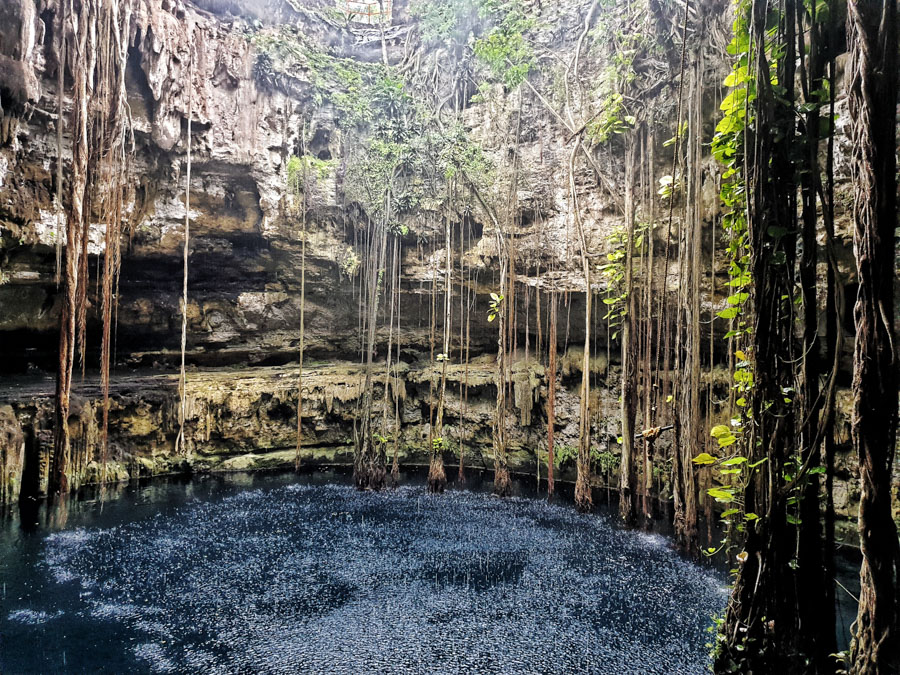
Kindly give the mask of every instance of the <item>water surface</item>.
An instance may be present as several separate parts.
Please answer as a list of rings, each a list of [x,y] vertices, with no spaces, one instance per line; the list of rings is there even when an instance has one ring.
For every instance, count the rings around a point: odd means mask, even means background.
[[[358,493],[339,476],[256,476],[132,485],[120,499],[103,503],[98,498],[15,517],[9,514],[0,538],[4,592],[0,625],[0,671],[5,672],[102,672],[555,673],[701,673],[706,669],[709,617],[724,606],[726,598],[720,577],[677,556],[663,536],[622,531],[605,515],[578,515],[571,507],[523,497],[499,500],[482,491],[454,491],[430,497],[418,483],[378,494]]]

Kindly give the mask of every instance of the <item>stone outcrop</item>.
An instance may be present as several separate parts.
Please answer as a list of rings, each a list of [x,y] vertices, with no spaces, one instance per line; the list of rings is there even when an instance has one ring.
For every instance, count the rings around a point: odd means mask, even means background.
[[[84,459],[74,467],[72,481],[76,485],[186,471],[195,472],[294,467],[296,458],[297,367],[266,367],[196,371],[188,374],[186,424],[187,454],[179,457],[174,449],[178,426],[177,376],[164,374],[119,375],[112,381],[108,454],[105,463],[98,432],[101,416],[101,392],[95,382],[82,385],[72,405],[73,455]],[[354,427],[365,377],[364,367],[354,363],[313,364],[304,372],[301,464],[306,466],[348,464],[352,461]],[[44,378],[13,378],[13,388],[0,394],[0,450],[4,450],[6,485],[18,486],[24,474],[29,493],[46,493],[52,444],[53,380]],[[461,446],[467,468],[492,469],[491,444],[493,407],[495,403],[494,363],[480,358],[471,364],[448,366],[444,429],[434,434],[443,438],[448,462],[457,463]],[[440,379],[440,370],[423,363],[402,366],[387,381],[387,400],[383,369],[376,384],[375,428],[392,458],[395,442],[403,465],[428,465],[429,409],[437,403],[431,389]],[[545,392],[542,365],[521,359],[513,368],[515,406],[510,418],[510,463],[513,470],[534,475],[538,472],[536,449],[544,444],[543,411]],[[563,406],[557,419],[559,443],[573,445],[577,437],[577,406]],[[601,402],[611,418],[617,406],[613,395]],[[566,461],[560,466],[564,474],[573,472],[574,462]],[[396,402],[400,417],[399,435],[393,412]],[[25,439],[22,426],[35,432]],[[599,434],[599,443],[611,444]]]

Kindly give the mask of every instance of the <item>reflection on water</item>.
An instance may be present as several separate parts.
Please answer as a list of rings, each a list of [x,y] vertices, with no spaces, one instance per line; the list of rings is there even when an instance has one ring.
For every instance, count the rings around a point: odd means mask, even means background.
[[[669,549],[665,537],[617,530],[604,515],[582,516],[567,507],[525,497],[499,501],[471,482],[470,490],[429,497],[418,479],[393,492],[371,494],[355,492],[341,475],[317,473],[308,475],[251,475],[153,482],[145,486],[121,486],[116,499],[101,491],[76,499],[6,515],[0,540],[4,594],[0,628],[0,668],[4,672],[50,671],[163,672],[499,672],[700,673],[705,667],[710,616],[725,605],[721,578],[680,558]]]

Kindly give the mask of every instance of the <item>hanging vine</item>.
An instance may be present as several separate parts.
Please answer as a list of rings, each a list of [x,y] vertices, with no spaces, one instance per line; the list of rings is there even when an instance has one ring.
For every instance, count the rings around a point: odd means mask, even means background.
[[[123,204],[127,189],[128,142],[130,135],[124,77],[127,55],[127,35],[131,13],[131,2],[115,3],[100,0],[70,0],[60,7],[60,70],[66,67],[65,53],[72,76],[72,160],[69,178],[69,203],[65,227],[65,249],[62,254],[61,277],[63,304],[60,320],[59,353],[56,392],[54,449],[50,465],[50,491],[67,493],[77,479],[74,469],[88,464],[83,457],[73,464],[69,423],[73,371],[77,353],[85,367],[89,231],[96,212],[103,214],[105,229],[101,311],[103,319],[101,377],[103,396],[101,443],[102,475],[104,479],[107,458],[111,329],[120,260],[120,239],[125,218]],[[57,172],[58,203],[63,189],[61,152]],[[58,77],[60,104],[65,77],[62,71]],[[57,141],[61,149],[62,116],[60,114]]]

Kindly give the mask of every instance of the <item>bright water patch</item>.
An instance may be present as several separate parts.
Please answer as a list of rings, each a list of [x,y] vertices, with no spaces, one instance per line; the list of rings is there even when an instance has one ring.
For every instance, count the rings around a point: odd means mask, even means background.
[[[12,673],[34,665],[10,637],[10,622],[33,616],[48,617],[49,626],[69,626],[46,633],[56,668],[173,672],[470,673],[703,673],[706,666],[707,625],[726,600],[718,578],[669,551],[663,538],[618,530],[602,516],[581,516],[569,508],[529,499],[500,500],[481,493],[455,492],[429,497],[420,486],[376,494],[360,493],[344,485],[306,486],[298,484],[244,492],[216,501],[189,503],[159,515],[110,527],[61,531],[44,538],[39,567],[49,586],[59,586],[58,607],[6,607],[12,612],[3,628],[2,665]]]
[[[40,625],[59,617],[64,613],[60,610],[52,614],[42,611],[37,611],[29,609],[21,609],[10,612],[7,618],[9,621],[16,622],[28,625]]]

